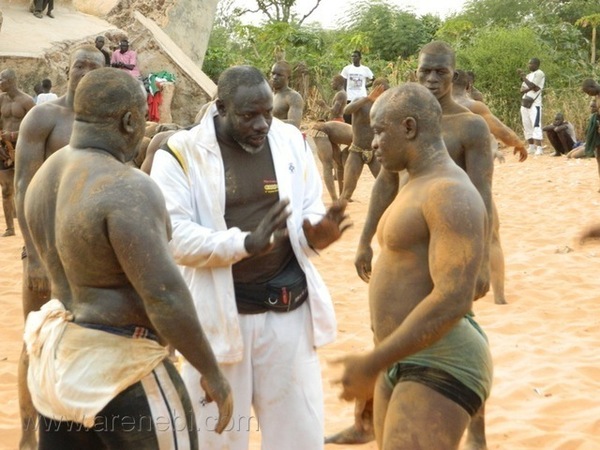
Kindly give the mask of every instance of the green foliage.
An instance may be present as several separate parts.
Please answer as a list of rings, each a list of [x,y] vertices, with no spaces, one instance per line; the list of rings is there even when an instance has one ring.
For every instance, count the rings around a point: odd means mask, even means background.
[[[394,61],[397,57],[406,58],[418,52],[419,48],[431,40],[440,24],[439,20],[435,20],[434,16],[427,16],[421,19],[411,12],[404,11],[388,3],[384,0],[376,0],[376,1],[360,3],[350,16],[347,25],[350,32],[363,35],[372,55],[376,55],[381,59],[388,61]]]
[[[476,75],[476,87],[484,93],[488,105],[492,111],[506,123],[515,126],[519,121],[520,95],[519,91],[521,82],[516,70],[521,69],[528,73],[527,64],[532,57],[538,57],[541,61],[541,68],[546,75],[546,81],[545,92],[552,87],[557,85],[560,78],[560,69],[554,60],[549,59],[547,55],[551,54],[547,46],[531,28],[486,28],[476,35],[468,48],[462,48],[457,55],[457,67],[466,70],[473,70]]]
[[[541,68],[546,74],[544,97],[545,123],[559,110],[564,110],[573,123],[584,123],[588,116],[587,98],[579,89],[584,78],[600,78],[600,66],[589,64],[591,27],[582,28],[575,25],[580,18],[600,14],[600,1],[590,0],[468,0],[463,11],[443,21],[433,14],[420,17],[396,7],[384,0],[356,3],[352,13],[337,30],[328,30],[321,27],[304,25],[292,15],[289,21],[267,20],[259,26],[243,25],[239,17],[240,12],[233,7],[233,0],[221,0],[221,11],[213,29],[203,69],[215,81],[221,71],[234,64],[252,64],[267,74],[275,61],[284,58],[294,66],[302,64],[308,68],[312,99],[306,99],[308,105],[317,105],[319,97],[329,102],[332,96],[330,81],[350,60],[350,53],[357,48],[363,53],[363,63],[371,68],[376,76],[386,76],[393,85],[409,80],[416,69],[418,51],[426,43],[434,39],[445,40],[457,51],[458,68],[473,70],[477,76],[476,86],[484,93],[488,105],[499,118],[517,131],[521,130],[519,113],[520,81],[515,69],[527,70],[527,62],[533,56],[541,59]],[[296,3],[292,0],[286,0],[291,7]],[[275,3],[281,0],[268,0]]]

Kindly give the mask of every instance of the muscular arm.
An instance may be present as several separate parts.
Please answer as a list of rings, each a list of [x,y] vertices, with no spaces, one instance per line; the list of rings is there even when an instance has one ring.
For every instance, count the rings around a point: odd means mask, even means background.
[[[480,200],[474,196],[475,192],[465,192],[464,187],[453,182],[445,182],[438,185],[422,209],[430,235],[428,254],[430,274],[434,288],[407,316],[396,330],[377,345],[369,358],[373,369],[378,371],[396,362],[433,344],[446,334],[456,323],[462,317],[470,311],[478,270],[483,259],[485,226],[484,210]]]
[[[17,217],[27,252],[27,262],[29,270],[29,276],[28,283],[30,288],[39,289],[48,289],[48,281],[42,269],[41,262],[32,241],[30,232],[25,219],[24,210],[25,195],[31,180],[46,158],[46,141],[53,128],[53,122],[49,119],[49,115],[44,113],[47,109],[38,106],[25,116],[21,124],[18,142],[15,151],[16,155],[15,168],[15,196]]]
[[[343,112],[345,115],[349,115],[353,114],[358,111],[364,106],[366,105],[370,105],[374,102],[367,95],[366,97],[362,97],[353,101],[345,106]]]
[[[347,96],[346,92],[342,90],[337,92],[334,97],[332,105],[330,109],[330,118],[333,119],[337,118],[342,117],[347,101]]]
[[[302,98],[299,93],[293,92],[288,98],[289,103],[289,107],[287,116],[287,120],[283,121],[291,124],[295,126],[299,129],[301,124],[302,116],[303,114],[304,102]]]
[[[358,274],[361,279],[368,283],[371,275],[371,266],[373,254],[371,244],[374,235],[381,216],[397,195],[399,187],[399,173],[388,171],[382,167],[375,181],[371,192],[366,220],[360,237],[355,259],[355,266]]]
[[[231,394],[227,383],[221,374],[211,347],[202,329],[189,291],[178,269],[170,256],[167,233],[169,221],[164,205],[164,201],[158,187],[146,176],[138,172],[133,174],[129,183],[131,189],[126,200],[118,199],[122,207],[111,212],[106,220],[107,234],[119,262],[129,280],[142,299],[146,313],[157,332],[179,351],[206,379],[209,394],[213,395],[219,406],[222,421],[228,422],[232,406]]]
[[[493,156],[490,150],[490,134],[489,129],[481,117],[473,116],[472,123],[468,125],[468,132],[464,143],[465,149],[465,170],[474,185],[482,197],[487,212],[488,222],[486,232],[486,246],[484,249],[484,257],[478,285],[476,292],[476,299],[481,297],[486,294],[489,288],[489,278],[490,274],[489,259],[489,255],[492,232],[492,221],[493,215],[492,194],[491,190],[493,173]]]
[[[498,119],[483,102],[474,102],[474,105],[471,109],[473,112],[481,116],[485,121],[488,126],[491,133],[499,140],[508,146],[515,147],[523,146],[523,143],[515,132]]]

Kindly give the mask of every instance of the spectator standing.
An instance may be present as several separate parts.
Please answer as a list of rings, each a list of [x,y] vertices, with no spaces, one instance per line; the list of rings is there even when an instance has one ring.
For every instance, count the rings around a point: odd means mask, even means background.
[[[347,102],[349,103],[358,98],[367,97],[367,87],[371,86],[374,76],[370,68],[361,64],[362,53],[359,50],[355,50],[351,55],[352,63],[346,66],[342,69],[341,74],[345,80],[345,89],[347,93]],[[351,123],[351,114],[345,114],[344,119],[347,123]]]
[[[521,115],[525,138],[529,144],[528,154],[543,155],[542,142],[543,135],[541,122],[542,120],[542,92],[545,82],[545,75],[543,71],[539,69],[541,61],[537,58],[531,58],[528,63],[528,67],[530,71],[527,75],[520,69],[516,70],[522,81],[520,91],[522,95],[520,111]]]

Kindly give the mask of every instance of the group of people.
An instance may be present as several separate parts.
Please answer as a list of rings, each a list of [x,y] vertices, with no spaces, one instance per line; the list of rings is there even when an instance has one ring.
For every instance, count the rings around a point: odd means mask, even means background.
[[[357,273],[368,284],[374,347],[370,352],[339,358],[341,397],[357,403],[355,424],[329,441],[341,443],[375,438],[380,448],[457,448],[467,427],[470,448],[485,448],[484,407],[492,385],[492,359],[485,334],[474,319],[472,303],[503,280],[503,260],[498,234],[498,219],[491,193],[493,171],[492,136],[512,146],[523,161],[528,153],[520,140],[485,107],[471,101],[472,79],[456,69],[455,51],[437,40],[421,48],[415,82],[391,88],[385,79],[374,79],[371,92],[366,92],[373,75],[360,68],[360,52],[353,52],[353,68],[344,69],[345,94],[336,94],[330,113],[339,122],[343,113],[351,115],[352,143],[342,198],[326,208],[322,200],[322,183],[310,148],[299,129],[304,99],[289,86],[291,67],[285,60],[274,63],[269,80],[254,66],[233,66],[219,76],[216,98],[205,106],[193,126],[163,136],[146,174],[131,167],[144,135],[147,102],[127,62],[109,68],[97,42],[73,51],[66,94],[36,107],[17,90],[15,72],[0,73],[0,90],[10,94],[10,113],[0,93],[3,134],[14,146],[14,170],[17,215],[25,243],[23,254],[23,298],[25,341],[19,368],[19,395],[23,431],[20,448],[213,448],[248,449],[251,429],[260,429],[263,448],[320,449],[325,441],[321,372],[316,349],[335,340],[337,324],[331,295],[311,259],[338,240],[352,223],[345,210],[363,165],[368,164],[376,178],[355,258]],[[179,371],[169,359],[168,344],[184,357]],[[374,266],[371,242],[376,234],[381,251]],[[535,80],[525,77],[526,94],[541,89]],[[497,303],[504,303],[503,292],[494,290]]]

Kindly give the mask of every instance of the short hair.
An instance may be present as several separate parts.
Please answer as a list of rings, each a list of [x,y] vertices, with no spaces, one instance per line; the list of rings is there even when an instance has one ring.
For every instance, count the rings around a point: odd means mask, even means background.
[[[118,69],[105,67],[88,72],[82,79],[76,89],[73,107],[75,115],[75,120],[97,123],[114,123],[115,119],[119,119],[127,112],[141,107],[145,101],[139,82],[124,71]],[[102,89],[97,88],[102,85]]]
[[[99,60],[101,60],[103,65],[104,65],[105,61],[104,56],[100,50],[94,45],[85,45],[77,47],[71,54],[70,57],[70,64],[72,64],[76,56],[79,52],[83,52],[92,53],[98,56]]]
[[[285,60],[279,60],[274,63],[273,66],[279,66],[283,68],[288,74],[290,77],[292,73],[292,67],[290,63]]]
[[[105,37],[101,35],[97,36],[95,39],[95,41],[99,41],[100,40],[105,41]]]
[[[129,45],[129,43],[128,39],[121,39],[119,43],[121,45],[125,44]]]
[[[257,86],[263,83],[268,83],[262,72],[255,67],[247,65],[240,65],[229,68],[222,72],[218,79],[217,88],[217,98],[224,102],[228,103],[232,100],[239,86],[245,86],[250,87]]]
[[[530,59],[531,62],[538,65],[539,66],[541,61],[540,60],[539,58],[535,57],[534,57]]]
[[[419,56],[423,54],[436,55],[447,55],[451,56],[451,61],[452,67],[455,67],[456,61],[456,56],[455,52],[452,47],[445,42],[441,41],[433,41],[423,46],[419,53]]]
[[[589,78],[583,81],[582,86],[583,89],[590,89],[590,88],[594,89],[598,87],[598,83],[593,79]]]
[[[352,53],[352,55],[357,54],[361,59],[362,57],[361,51],[358,50],[354,50]]]
[[[51,89],[52,87],[52,82],[50,79],[46,78],[47,79],[43,79],[41,83],[42,87],[42,88],[47,89]]]
[[[467,72],[459,69],[455,70],[455,77],[453,81],[454,86],[466,88],[468,85],[470,80]]]
[[[0,74],[4,74],[5,79],[10,80],[16,80],[17,76],[15,70],[10,68],[1,71]]]
[[[344,85],[345,81],[345,79],[342,75],[338,74],[332,77],[332,82],[336,84],[339,84]]]
[[[377,77],[373,82],[373,87],[375,87],[379,85],[385,85],[389,86],[389,81],[387,78],[383,77]]]

